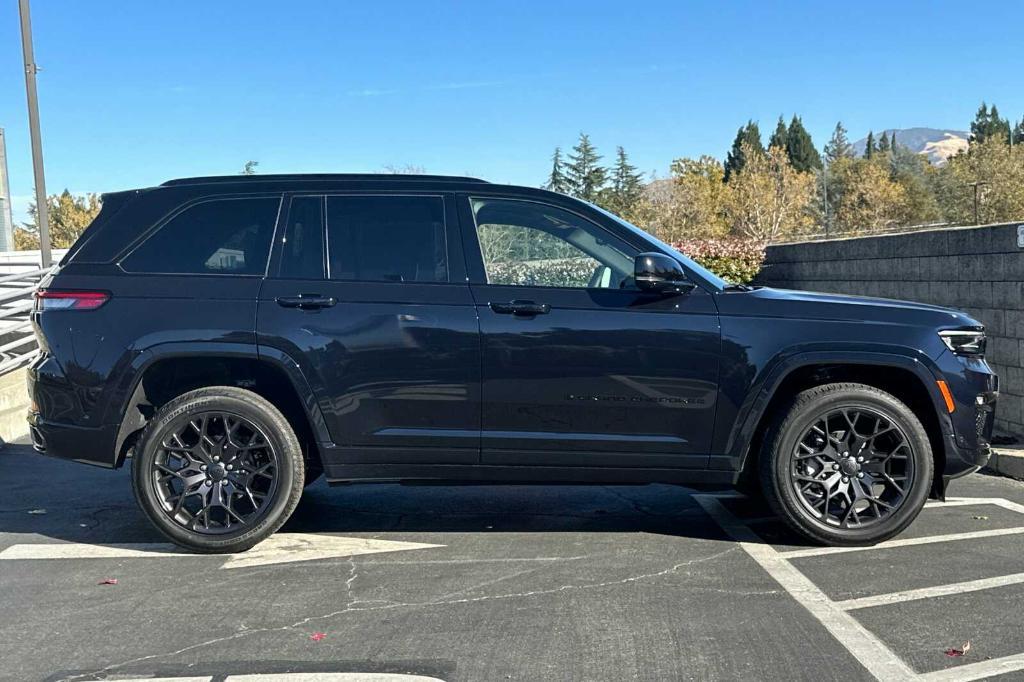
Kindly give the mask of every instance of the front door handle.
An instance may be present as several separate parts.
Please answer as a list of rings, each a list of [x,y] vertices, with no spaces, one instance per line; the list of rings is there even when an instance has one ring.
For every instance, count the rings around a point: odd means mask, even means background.
[[[501,303],[493,302],[489,304],[490,308],[495,312],[501,314],[510,314],[520,316],[533,316],[541,314],[546,314],[550,312],[550,305],[521,300],[514,300],[508,303]]]
[[[315,310],[330,307],[336,305],[336,299],[332,297],[325,297],[318,294],[302,294],[292,297],[279,297],[275,299],[279,306],[290,308],[298,308],[304,310]]]

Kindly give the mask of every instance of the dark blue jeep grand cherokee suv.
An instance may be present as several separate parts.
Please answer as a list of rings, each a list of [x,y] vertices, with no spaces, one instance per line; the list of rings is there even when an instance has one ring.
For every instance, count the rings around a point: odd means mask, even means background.
[[[972,472],[987,461],[997,383],[984,358],[985,334],[978,321],[954,310],[903,302],[746,287],[727,283],[644,232],[589,204],[550,192],[453,177],[310,175],[189,178],[150,188],[105,195],[101,214],[41,285],[32,317],[43,353],[30,369],[31,429],[37,451],[114,469],[131,457],[134,492],[147,517],[171,540],[199,552],[245,550],[279,528],[297,505],[303,486],[324,473],[330,482],[562,482],[637,484],[654,482],[759,487],[779,515],[811,540],[840,545],[873,543],[895,535],[912,521],[929,496],[942,497],[949,479]]]

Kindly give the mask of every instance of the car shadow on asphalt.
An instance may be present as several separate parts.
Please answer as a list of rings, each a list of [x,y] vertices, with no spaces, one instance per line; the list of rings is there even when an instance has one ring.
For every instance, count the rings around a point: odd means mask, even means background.
[[[329,487],[322,479],[308,488],[282,532],[339,534],[400,533],[644,533],[698,539],[723,540],[727,536],[692,497],[698,490],[670,485],[615,486],[597,485],[423,485],[376,484]],[[136,506],[131,490],[127,467],[113,471],[37,456],[25,445],[10,445],[0,453],[0,534],[31,535],[52,540],[105,544],[165,541]],[[757,529],[770,543],[807,544],[774,521],[764,502],[755,498],[722,500],[739,518],[764,524]]]

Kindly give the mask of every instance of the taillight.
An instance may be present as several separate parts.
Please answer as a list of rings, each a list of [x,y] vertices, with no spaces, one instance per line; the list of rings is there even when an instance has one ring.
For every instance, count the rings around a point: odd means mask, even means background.
[[[97,291],[65,291],[39,290],[35,292],[36,310],[94,310],[105,304],[110,297],[109,293]]]

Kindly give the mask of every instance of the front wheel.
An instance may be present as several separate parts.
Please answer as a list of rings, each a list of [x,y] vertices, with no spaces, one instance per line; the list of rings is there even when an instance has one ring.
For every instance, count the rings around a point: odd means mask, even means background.
[[[271,403],[255,393],[240,388],[220,386],[198,389],[181,395],[160,408],[141,435],[132,460],[132,480],[136,499],[153,524],[174,543],[193,551],[205,553],[227,553],[247,550],[273,533],[288,519],[299,501],[304,481],[304,465],[301,447],[288,421]]]
[[[799,533],[820,543],[842,546],[870,545],[892,537],[907,527],[923,508],[932,482],[934,467],[929,439],[920,421],[906,405],[887,392],[868,385],[836,382],[802,391],[767,434],[760,460],[762,489],[774,511]]]

